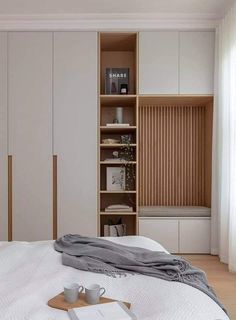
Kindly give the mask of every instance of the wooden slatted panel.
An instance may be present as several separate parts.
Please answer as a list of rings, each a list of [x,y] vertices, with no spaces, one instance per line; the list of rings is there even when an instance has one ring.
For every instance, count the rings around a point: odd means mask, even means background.
[[[204,205],[205,199],[204,182],[204,165],[205,113],[205,106],[141,106],[139,109],[139,166],[139,205],[143,206],[160,205],[167,206]]]

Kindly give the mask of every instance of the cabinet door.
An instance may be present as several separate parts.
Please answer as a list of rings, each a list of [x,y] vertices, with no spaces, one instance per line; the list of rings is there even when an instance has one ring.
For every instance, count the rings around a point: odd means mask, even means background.
[[[213,94],[214,90],[214,78],[215,34],[214,32],[206,32],[180,32],[180,94]]]
[[[8,239],[7,234],[8,227],[7,210],[8,206],[7,205],[7,199],[8,195],[7,188],[8,183],[7,174],[7,32],[1,32],[0,35],[0,241],[5,241]]]
[[[8,94],[9,112],[9,153],[12,154],[13,168],[13,240],[43,240],[52,238],[52,34],[45,32],[14,32],[9,34],[9,81]]]
[[[179,38],[178,32],[160,31],[155,32],[140,32],[139,41],[139,94],[178,94],[178,80]]]
[[[170,252],[173,253],[178,253],[178,220],[172,219],[155,219],[151,218],[147,219],[143,218],[141,219],[140,217],[139,222],[139,235],[148,237],[158,242],[159,243]]]
[[[97,233],[97,80],[97,36],[96,32],[55,32],[54,37],[54,145],[54,152],[58,157],[57,163],[58,173],[58,233],[60,236],[67,233],[79,233],[88,236],[95,236]]]
[[[209,254],[210,252],[210,241],[211,235],[210,237],[211,227],[211,220],[209,219],[192,219],[188,220],[180,220],[180,253],[193,253],[198,254],[196,253]]]

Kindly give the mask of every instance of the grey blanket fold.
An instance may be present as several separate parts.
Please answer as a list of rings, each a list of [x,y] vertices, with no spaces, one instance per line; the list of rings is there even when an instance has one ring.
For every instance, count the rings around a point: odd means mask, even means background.
[[[189,285],[198,289],[205,293],[211,298],[227,313],[223,306],[217,298],[213,290],[208,284],[205,273],[201,270],[190,265],[186,260],[181,257],[157,251],[153,251],[136,247],[131,247],[117,244],[107,240],[99,238],[92,238],[69,234],[62,237],[55,241],[54,245],[54,249],[62,253],[62,261],[63,265],[73,267],[81,270],[106,274],[106,275],[116,277],[116,275],[122,276],[128,273],[137,273],[158,278],[169,281],[177,281]]]

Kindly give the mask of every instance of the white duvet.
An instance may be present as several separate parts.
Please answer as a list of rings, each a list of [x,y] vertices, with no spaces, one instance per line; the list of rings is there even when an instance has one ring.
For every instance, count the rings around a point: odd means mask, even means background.
[[[106,288],[106,296],[116,299],[131,302],[132,310],[137,316],[139,320],[225,320],[229,319],[219,306],[205,294],[194,288],[187,285],[176,282],[170,282],[154,278],[141,275],[128,275],[127,277],[115,278],[108,277],[104,275],[81,271],[61,265],[61,254],[53,250],[53,241],[43,241],[30,243],[24,242],[11,242],[13,243],[0,242],[0,320],[69,320],[68,316],[66,312],[54,309],[47,306],[47,301],[59,293],[63,290],[63,284],[67,282],[76,282],[85,286],[92,283],[98,283]],[[152,250],[165,250],[156,242],[144,237],[133,237],[113,238],[109,238],[109,240],[126,245],[143,247]]]

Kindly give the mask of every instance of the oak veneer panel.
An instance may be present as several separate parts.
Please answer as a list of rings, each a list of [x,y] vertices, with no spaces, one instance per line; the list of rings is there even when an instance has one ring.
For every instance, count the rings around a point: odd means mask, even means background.
[[[9,56],[8,66],[9,70],[8,83],[9,134],[9,152],[12,156],[13,184],[12,196],[13,214],[13,240],[22,240],[30,241],[52,239],[52,134],[52,32],[12,32],[8,34],[9,51],[8,58]]]
[[[213,102],[209,102],[206,107],[205,118],[205,142],[204,140],[205,146],[205,159],[204,157],[205,165],[205,172],[207,173],[205,176],[205,205],[209,207],[211,206],[211,200],[212,180],[212,145],[213,125]]]
[[[0,32],[0,85],[0,241],[6,241],[8,238],[8,210],[7,197],[8,191],[7,187],[8,183],[8,174],[7,169],[8,165],[7,152],[7,32]]]
[[[139,205],[144,206],[160,205],[167,206],[205,206],[210,206],[211,154],[211,141],[212,109],[202,106],[197,106],[179,105],[175,106],[149,105],[146,106],[142,105],[139,110]]]
[[[100,47],[102,51],[135,51],[136,49],[136,33],[132,33],[126,32],[122,33],[118,32],[110,32],[106,33],[101,33],[100,36]]]

